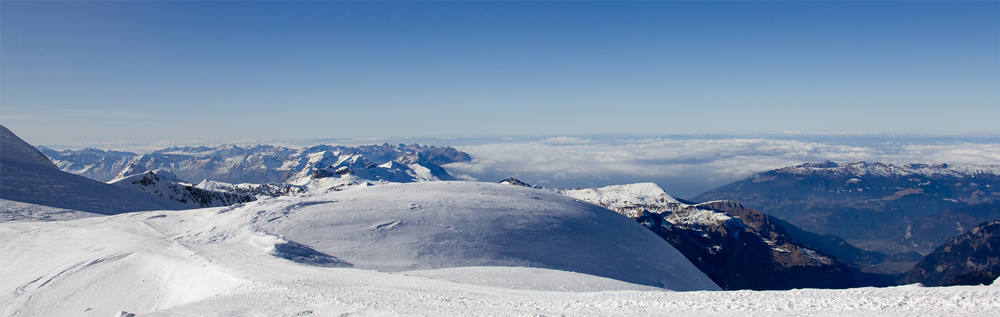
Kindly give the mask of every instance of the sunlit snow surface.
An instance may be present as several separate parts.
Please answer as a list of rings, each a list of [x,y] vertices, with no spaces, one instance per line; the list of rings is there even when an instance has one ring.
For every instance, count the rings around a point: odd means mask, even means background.
[[[717,289],[711,282],[659,238],[627,218],[586,203],[546,191],[507,185],[459,182],[432,182],[381,185],[331,193],[263,200],[238,206],[177,211],[151,211],[68,221],[0,223],[0,306],[3,316],[112,316],[121,310],[145,316],[203,315],[252,316],[334,316],[357,313],[364,315],[766,315],[995,315],[1000,312],[1000,286],[925,288],[911,286],[881,289],[825,290],[798,290],[779,292],[667,291],[654,285],[674,290]],[[292,252],[325,266],[302,264],[278,256],[276,245],[298,245]]]

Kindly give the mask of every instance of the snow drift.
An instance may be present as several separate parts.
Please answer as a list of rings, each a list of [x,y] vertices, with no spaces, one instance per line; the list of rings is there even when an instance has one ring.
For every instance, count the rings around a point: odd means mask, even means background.
[[[443,182],[392,184],[355,189],[336,194],[323,195],[323,200],[289,204],[285,202],[264,203],[257,207],[245,207],[259,214],[258,219],[269,219],[258,223],[263,231],[308,245],[317,251],[334,256],[359,268],[386,271],[401,271],[471,266],[510,266],[548,268],[582,273],[675,290],[714,290],[718,287],[667,243],[638,224],[607,209],[546,191],[487,183]]]

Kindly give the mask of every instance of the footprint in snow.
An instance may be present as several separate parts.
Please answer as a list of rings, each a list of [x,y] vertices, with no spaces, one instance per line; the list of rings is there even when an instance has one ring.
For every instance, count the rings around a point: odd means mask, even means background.
[[[377,231],[385,229],[387,230],[389,229],[393,229],[393,228],[401,223],[401,220],[394,220],[394,221],[377,224],[373,227],[373,231]]]

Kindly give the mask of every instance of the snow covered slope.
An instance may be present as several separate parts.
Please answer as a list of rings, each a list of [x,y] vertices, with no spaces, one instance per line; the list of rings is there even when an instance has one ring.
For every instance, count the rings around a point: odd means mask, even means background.
[[[604,285],[616,289],[649,289],[638,284],[677,290],[718,290],[717,286],[662,240],[633,222],[610,211],[551,192],[486,183],[447,182],[382,185],[326,194],[284,197],[222,208],[145,212],[58,222],[0,223],[0,258],[4,259],[4,275],[0,280],[0,302],[6,315],[88,315],[107,316],[117,310],[144,313],[234,292],[234,286],[257,287],[260,281],[299,279],[333,282],[342,275],[375,275],[370,270],[397,272],[422,270],[414,274],[437,277],[443,274],[425,270],[452,269],[460,277],[462,267],[526,267],[535,269],[513,270],[514,275],[547,277],[550,281],[566,278],[582,279],[581,285],[571,280],[562,284],[584,290],[596,290],[585,284]],[[515,284],[532,289],[531,283],[505,281],[497,277],[478,282],[466,271],[466,283],[493,285]],[[547,273],[540,268],[574,273]]]
[[[40,160],[35,149],[13,134],[10,130],[3,128],[0,137],[0,199],[52,207],[103,214],[113,214],[144,210],[175,209],[186,209],[190,207],[180,203],[107,184],[61,171]]]
[[[452,182],[381,185],[330,193],[281,197],[234,206],[177,211],[152,211],[66,221],[18,223],[0,223],[0,254],[0,316],[114,316],[123,311],[148,316],[519,315],[633,316],[638,315],[684,316],[697,315],[837,316],[936,315],[990,316],[1000,313],[1000,287],[899,288],[843,290],[800,290],[780,292],[675,292],[593,275],[659,282],[671,289],[718,289],[675,252],[665,252],[664,242],[635,223],[608,210],[545,191],[495,184]],[[495,266],[525,263],[533,267]]]
[[[668,244],[635,223],[608,210],[545,191],[486,183],[448,182],[428,182],[408,184],[391,184],[355,189],[338,194],[324,195],[322,200],[280,206],[248,207],[271,221],[260,223],[262,230],[309,246],[319,252],[331,255],[350,263],[356,268],[396,271],[419,270],[469,266],[522,266],[556,269],[606,277],[633,283],[679,290],[717,289],[715,285]]]
[[[52,168],[58,168],[47,157],[29,144],[20,138],[4,126],[0,125],[0,152],[5,160],[20,163]]]

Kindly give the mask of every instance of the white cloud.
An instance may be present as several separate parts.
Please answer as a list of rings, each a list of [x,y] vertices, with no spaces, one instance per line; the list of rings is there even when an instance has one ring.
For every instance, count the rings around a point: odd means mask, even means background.
[[[689,197],[720,185],[747,177],[757,172],[809,162],[832,161],[841,163],[863,161],[898,164],[921,163],[977,164],[1000,164],[1000,143],[979,143],[957,142],[941,144],[901,144],[893,142],[879,144],[851,145],[782,139],[740,138],[671,140],[667,139],[647,139],[598,141],[563,137],[545,139],[534,142],[489,144],[456,147],[474,157],[472,162],[449,164],[445,166],[449,171],[471,175],[479,180],[490,181],[516,177],[523,181],[557,187],[577,187],[593,183],[597,186],[629,182],[655,181],[672,193],[684,197]]]
[[[564,144],[585,144],[593,142],[584,138],[570,137],[562,136],[560,137],[555,137],[544,139],[541,141],[547,143]]]
[[[474,177],[464,174],[458,174],[453,176],[457,179],[468,181],[476,182],[479,180]]]

